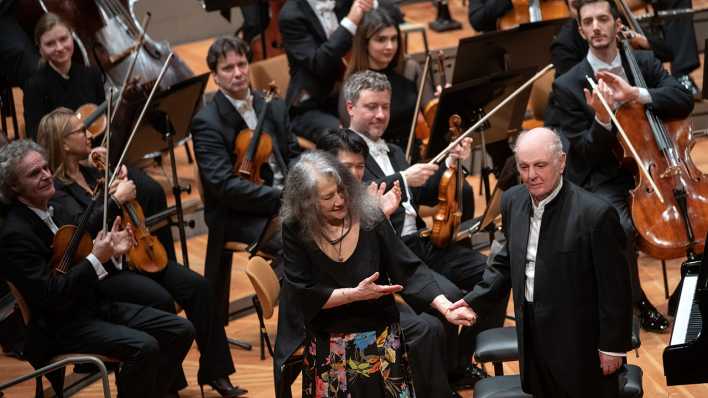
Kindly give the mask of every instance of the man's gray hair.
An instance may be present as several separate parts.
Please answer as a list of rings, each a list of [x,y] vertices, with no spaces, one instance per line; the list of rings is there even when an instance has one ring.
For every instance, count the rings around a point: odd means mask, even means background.
[[[562,143],[560,135],[552,129],[543,127],[537,128],[522,132],[517,138],[513,150],[515,155],[517,154],[519,143],[523,141],[529,133],[537,133],[537,130],[542,130],[546,131],[551,134],[551,142],[548,148],[549,152],[554,160],[559,160],[561,156],[564,152]]]
[[[391,92],[391,85],[387,77],[383,74],[369,70],[365,70],[353,74],[345,81],[343,88],[344,98],[346,102],[356,103],[362,90],[368,90],[378,92],[386,91]]]
[[[31,152],[39,152],[46,160],[46,152],[41,146],[33,141],[26,139],[14,141],[0,149],[0,200],[8,204],[15,200],[16,194],[13,188],[17,183],[18,179],[17,168],[20,162],[25,156]]]
[[[283,223],[293,223],[298,225],[301,235],[305,241],[312,241],[317,237],[322,237],[322,226],[325,222],[319,204],[318,180],[322,177],[333,178],[345,200],[348,212],[354,219],[358,218],[362,228],[370,228],[383,218],[383,214],[378,205],[376,199],[369,195],[363,184],[358,181],[333,155],[322,151],[310,151],[302,155],[298,161],[290,170],[286,180],[281,209],[280,216]]]

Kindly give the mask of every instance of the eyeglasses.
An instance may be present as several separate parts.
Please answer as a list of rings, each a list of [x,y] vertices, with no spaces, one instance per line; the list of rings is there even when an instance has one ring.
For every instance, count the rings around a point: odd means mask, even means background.
[[[75,130],[69,132],[65,134],[65,137],[67,137],[77,133],[83,133],[84,135],[88,134],[88,130],[87,127],[83,126]]]

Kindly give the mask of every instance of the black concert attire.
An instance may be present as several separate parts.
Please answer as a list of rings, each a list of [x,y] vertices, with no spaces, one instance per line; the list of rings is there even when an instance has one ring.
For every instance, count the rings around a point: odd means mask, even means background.
[[[514,8],[511,0],[469,0],[468,17],[471,26],[480,33],[497,30],[497,20],[503,16],[503,15]]]
[[[628,268],[623,254],[625,241],[616,211],[605,201],[576,186],[568,180],[563,180],[561,186],[545,200],[535,206],[525,185],[518,185],[503,194],[502,215],[506,242],[500,252],[495,255],[481,282],[465,297],[465,301],[475,310],[487,302],[494,302],[511,286],[513,291],[522,384],[524,391],[539,397],[568,397],[576,398],[617,397],[619,390],[617,372],[605,377],[601,370],[598,351],[621,356],[631,349],[632,306],[630,301]]]
[[[214,287],[219,300],[217,313],[226,323],[229,297],[231,252],[223,252],[224,243],[228,241],[238,241],[249,245],[258,241],[271,220],[278,215],[283,181],[290,164],[300,153],[296,137],[291,133],[285,102],[279,99],[272,100],[264,120],[263,131],[268,133],[273,142],[273,153],[269,162],[262,167],[261,174],[266,183],[260,185],[233,174],[236,157],[234,151],[235,142],[239,132],[248,126],[247,122],[228,97],[219,90],[212,100],[201,109],[193,119],[191,130],[196,158],[204,191],[205,218],[209,231],[205,264],[205,276]],[[276,233],[272,238],[261,242],[261,250],[278,257],[281,251],[280,234]],[[257,116],[265,106],[264,96],[257,92],[252,94],[252,110]]]
[[[671,65],[671,74],[675,76],[686,75],[700,66],[696,36],[693,20],[693,15],[685,16],[665,21],[663,25],[663,33],[667,45],[673,53],[673,59]],[[692,8],[692,0],[657,0],[655,8],[656,11]]]
[[[0,82],[5,82],[12,86],[18,86],[22,87],[38,67],[40,58],[34,46],[30,37],[20,25],[15,15],[16,0],[0,0]]]
[[[606,128],[597,121],[593,109],[586,104],[583,89],[590,88],[585,76],[594,76],[595,72],[587,58],[555,80],[545,116],[546,125],[557,130],[562,138],[567,156],[565,175],[567,179],[591,192],[601,196],[616,208],[628,242],[624,249],[630,266],[633,300],[635,304],[645,299],[639,280],[636,252],[634,245],[634,230],[628,202],[628,192],[634,185],[633,176],[625,169],[621,168],[613,150],[618,144],[616,127]],[[663,69],[661,62],[649,51],[633,51],[647,86],[652,108],[662,118],[675,119],[687,118],[693,108],[693,101],[690,93]],[[623,60],[622,65],[612,72],[623,74],[630,69]]]
[[[180,365],[191,347],[195,330],[190,322],[176,315],[141,305],[105,300],[97,292],[99,284],[99,269],[87,258],[73,265],[66,274],[54,273],[50,268],[51,249],[54,233],[50,228],[51,216],[44,220],[30,208],[22,204],[13,204],[0,234],[0,254],[5,260],[2,270],[3,276],[20,290],[32,310],[32,318],[28,328],[28,339],[25,345],[25,356],[35,368],[43,367],[51,357],[63,353],[94,353],[120,359],[122,364],[117,375],[118,395],[125,397],[160,397],[176,389],[175,384]],[[114,266],[106,263],[102,272],[113,272]]]
[[[24,111],[27,137],[37,140],[37,128],[42,117],[61,106],[74,110],[87,103],[101,104],[106,100],[103,79],[100,71],[94,67],[88,67],[74,61],[68,73],[68,79],[63,78],[48,62],[43,62],[41,66],[29,80],[24,90]]]
[[[198,380],[199,384],[206,384],[219,378],[228,376],[235,371],[224,329],[216,318],[213,289],[205,278],[170,258],[164,270],[154,273],[143,273],[125,269],[121,272],[114,273],[98,283],[98,292],[107,299],[144,305],[174,313],[176,301],[183,309],[194,326],[197,345],[201,353]],[[56,193],[50,202],[56,212],[56,218],[59,222],[76,224],[91,201],[91,195],[76,183],[64,183],[55,178]],[[89,221],[91,234],[95,235],[100,230],[103,216],[102,199],[99,199]],[[93,186],[100,176],[98,170],[79,166],[89,186]],[[108,199],[108,223],[109,229],[115,217],[121,214],[121,209],[113,200]],[[180,388],[186,386],[186,379],[183,384]]]
[[[399,314],[391,294],[375,300],[358,301],[329,309],[322,308],[335,288],[356,287],[360,281],[376,272],[380,272],[381,279],[404,285],[403,295],[412,297],[414,302],[429,303],[442,293],[430,271],[397,237],[395,232],[385,219],[372,227],[359,229],[358,242],[352,255],[343,262],[335,262],[328,257],[312,242],[303,241],[299,225],[284,225],[283,230],[285,269],[286,279],[296,290],[297,302],[303,313],[307,335],[305,346],[305,364],[303,368],[303,396],[320,396],[318,387],[342,386],[354,397],[394,397],[393,390],[410,390],[411,374],[403,336],[400,331]],[[380,366],[387,362],[390,372],[381,372]],[[354,363],[359,370],[355,372],[350,369]],[[326,376],[340,374],[340,378]],[[366,377],[358,376],[361,371]],[[382,355],[388,351],[385,359]]]
[[[324,130],[340,127],[337,115],[338,95],[338,84],[341,80],[345,69],[343,58],[352,46],[353,33],[340,23],[332,33],[328,34],[307,0],[287,0],[279,15],[279,25],[289,65],[290,79],[286,99],[291,118],[293,132],[316,143]],[[347,14],[352,4],[352,0],[337,0],[333,11],[338,21],[342,20]]]

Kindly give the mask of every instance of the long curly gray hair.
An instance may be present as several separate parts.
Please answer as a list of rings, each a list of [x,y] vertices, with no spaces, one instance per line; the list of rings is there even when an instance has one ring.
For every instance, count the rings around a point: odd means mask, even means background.
[[[323,177],[334,179],[338,187],[343,194],[348,212],[354,219],[358,219],[362,228],[367,229],[371,228],[384,217],[375,198],[368,194],[364,186],[331,154],[321,151],[311,151],[302,155],[297,163],[291,168],[286,180],[280,216],[284,223],[294,223],[298,225],[303,237],[308,241],[314,241],[315,237],[322,236],[322,226],[325,222],[319,204],[318,180]]]

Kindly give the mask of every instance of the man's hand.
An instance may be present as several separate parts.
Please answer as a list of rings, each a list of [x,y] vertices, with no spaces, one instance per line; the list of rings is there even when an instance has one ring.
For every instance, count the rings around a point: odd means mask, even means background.
[[[419,187],[425,184],[429,177],[433,175],[438,169],[438,164],[418,163],[411,166],[407,169],[405,171],[401,172],[405,179],[407,184],[411,187]]]
[[[603,81],[609,89],[615,103],[623,103],[639,99],[639,88],[631,86],[629,83],[617,75],[607,71],[599,71],[596,75],[601,84]]]
[[[449,307],[445,314],[446,319],[451,323],[456,325],[467,326],[471,326],[476,322],[477,316],[473,309],[469,305],[469,304],[462,299],[460,299]]]
[[[604,352],[599,352],[600,365],[602,369],[603,375],[607,376],[613,373],[618,370],[621,365],[622,367],[623,361],[623,357],[619,356],[615,356],[603,353]]]
[[[119,256],[128,253],[130,249],[136,246],[137,242],[135,241],[132,229],[129,224],[124,230],[120,230],[120,217],[116,217],[113,224],[110,235],[111,239],[111,244],[114,252],[114,256]]]
[[[471,138],[464,138],[458,145],[451,149],[449,156],[451,160],[458,160],[456,159],[464,160],[468,159],[471,153],[471,146],[472,142],[473,142]]]
[[[354,297],[355,301],[377,299],[385,295],[392,294],[402,290],[404,288],[400,285],[379,285],[375,283],[379,276],[379,272],[375,272],[374,274],[362,280],[354,290]]]
[[[614,98],[611,90],[607,84],[603,81],[599,81],[596,89],[591,93],[588,89],[584,89],[584,92],[587,105],[594,109],[595,115],[600,122],[607,124],[611,122],[611,117],[607,110],[601,101],[600,96],[603,97],[611,109],[614,109]]]
[[[354,0],[354,1],[347,16],[348,19],[356,25],[359,25],[365,13],[369,11],[373,8],[373,0]]]
[[[397,209],[400,203],[402,194],[399,182],[395,181],[393,187],[386,193],[386,183],[384,182],[378,185],[373,181],[367,188],[368,193],[376,198],[382,211],[386,217],[390,217]]]
[[[92,254],[102,263],[104,263],[110,259],[114,254],[110,233],[103,230],[99,232],[94,240],[93,245]]]

